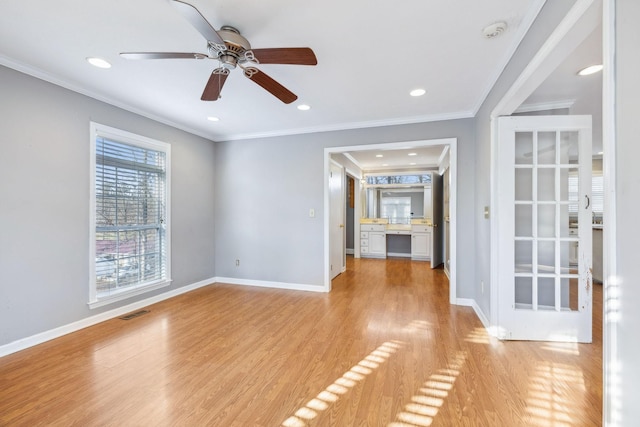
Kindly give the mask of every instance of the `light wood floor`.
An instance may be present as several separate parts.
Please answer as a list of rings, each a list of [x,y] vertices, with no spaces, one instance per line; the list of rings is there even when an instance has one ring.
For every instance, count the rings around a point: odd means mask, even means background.
[[[471,308],[448,305],[448,281],[441,270],[431,271],[426,263],[404,260],[348,260],[348,271],[334,280],[332,293],[326,294],[220,285],[210,286],[149,307],[150,313],[128,321],[115,319],[0,359],[0,426],[70,425],[85,426],[372,426],[402,427],[445,426],[600,426],[602,393],[601,286],[595,288],[594,344],[586,345],[499,341],[488,336]]]

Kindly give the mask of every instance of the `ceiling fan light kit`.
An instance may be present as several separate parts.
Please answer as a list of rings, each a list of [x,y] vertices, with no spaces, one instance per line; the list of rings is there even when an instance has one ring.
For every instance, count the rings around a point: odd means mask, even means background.
[[[251,44],[237,29],[231,26],[223,26],[217,31],[194,6],[179,0],[171,0],[171,2],[181,14],[207,41],[207,54],[199,53],[159,52],[125,52],[120,54],[123,58],[132,59],[214,59],[219,62],[219,66],[213,70],[200,99],[206,101],[215,101],[221,98],[221,91],[230,72],[238,67],[242,69],[244,76],[253,81],[286,104],[291,103],[296,100],[297,96],[256,67],[255,65],[266,64],[317,65],[317,60],[313,51],[307,47],[251,49]]]

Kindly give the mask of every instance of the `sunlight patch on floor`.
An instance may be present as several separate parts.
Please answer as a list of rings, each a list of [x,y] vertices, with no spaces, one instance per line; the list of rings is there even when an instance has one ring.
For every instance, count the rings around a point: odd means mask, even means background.
[[[317,417],[319,412],[326,410],[330,404],[339,400],[340,396],[345,394],[363,380],[390,357],[399,349],[404,346],[404,342],[394,340],[386,342],[374,350],[357,364],[321,392],[304,406],[297,410],[294,415],[286,419],[281,425],[284,427],[302,427],[306,426],[308,421],[312,420]]]
[[[466,359],[466,353],[462,352],[458,352],[444,369],[440,369],[430,376],[429,378],[419,390],[420,394],[414,395],[411,399],[411,403],[406,404],[403,411],[396,415],[396,420],[388,425],[388,427],[426,427],[431,425],[448,395],[454,384]]]
[[[575,403],[587,390],[582,371],[570,365],[544,361],[538,363],[535,372],[530,379],[528,396],[526,402],[527,424],[537,426],[567,427],[583,425]]]
[[[574,356],[579,356],[580,354],[579,350],[578,343],[574,342],[547,342],[541,347],[542,349],[556,352]]]
[[[491,344],[491,338],[487,330],[483,327],[479,327],[470,332],[465,339],[465,341],[478,344]]]

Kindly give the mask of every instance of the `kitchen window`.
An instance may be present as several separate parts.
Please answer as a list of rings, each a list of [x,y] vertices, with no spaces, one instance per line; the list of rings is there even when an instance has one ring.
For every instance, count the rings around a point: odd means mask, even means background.
[[[91,245],[90,252],[91,266],[90,307],[94,308],[169,285],[170,281],[169,203],[170,173],[170,144],[91,122]]]

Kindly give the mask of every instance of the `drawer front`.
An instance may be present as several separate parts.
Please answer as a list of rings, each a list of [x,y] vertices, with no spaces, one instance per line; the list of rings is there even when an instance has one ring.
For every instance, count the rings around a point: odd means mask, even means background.
[[[412,225],[411,231],[413,232],[411,233],[422,233],[431,232],[431,229],[432,227],[425,225]]]
[[[362,246],[361,249],[361,253],[368,253],[369,251],[369,250],[368,246]]]
[[[361,231],[385,231],[386,227],[384,224],[361,224]]]
[[[367,232],[361,232],[360,237],[362,239],[368,239],[369,235],[369,233]]]
[[[361,239],[361,247],[364,248],[369,246],[368,241],[368,239]]]

